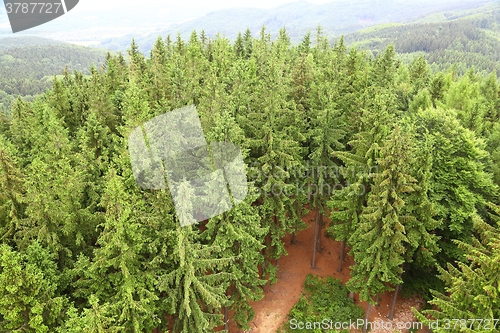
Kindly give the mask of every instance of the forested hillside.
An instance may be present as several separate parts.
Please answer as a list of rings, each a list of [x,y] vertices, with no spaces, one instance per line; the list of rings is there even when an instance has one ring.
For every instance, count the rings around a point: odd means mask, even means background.
[[[11,116],[2,120],[0,141],[0,332],[167,332],[211,332],[229,319],[245,330],[254,314],[249,302],[263,298],[263,284],[276,282],[280,258],[287,255],[282,238],[306,227],[301,218],[309,209],[315,211],[316,236],[323,232],[346,245],[345,254],[355,259],[347,289],[374,304],[378,295],[403,285],[405,291],[422,295],[435,306],[418,318],[473,318],[489,320],[500,318],[499,278],[500,196],[500,90],[496,72],[483,76],[469,70],[463,77],[451,71],[433,73],[424,57],[417,57],[408,65],[400,62],[392,44],[373,58],[363,51],[347,48],[341,38],[332,46],[320,29],[312,36],[307,34],[299,45],[293,45],[283,28],[275,42],[264,28],[256,39],[249,31],[239,35],[234,43],[224,38],[211,39],[193,32],[189,40],[158,38],[149,57],[140,53],[135,42],[129,48],[130,63],[122,55],[110,56],[102,69],[92,68],[89,76],[68,72],[53,81],[51,89],[31,102],[15,101]],[[191,226],[181,228],[169,190],[143,190],[136,185],[127,148],[130,132],[156,116],[195,104],[208,142],[231,142],[241,147],[248,174],[249,195],[241,204],[218,216]],[[452,327],[434,332],[459,332]],[[331,217],[332,224],[324,225],[324,217]]]
[[[30,97],[44,92],[51,87],[53,75],[61,75],[66,67],[70,72],[76,70],[88,75],[92,64],[97,67],[105,63],[106,51],[97,49],[75,46],[41,38],[32,37],[0,38],[0,111],[9,112],[13,100],[19,96]]]
[[[397,51],[407,60],[419,55],[425,55],[426,60],[431,63],[434,70],[445,70],[454,65],[456,71],[462,75],[471,67],[488,74],[495,70],[500,74],[500,52],[500,10],[493,9],[462,18],[454,19],[453,15],[449,13],[449,21],[430,23],[416,23],[412,24],[375,27],[346,36],[346,43],[359,48],[371,50],[376,54],[384,50],[390,43],[394,44]]]
[[[24,36],[22,37],[18,37],[0,38],[0,50],[2,51],[13,48],[29,47],[42,46],[60,45],[65,44],[55,40],[44,38],[28,36]]]
[[[175,36],[179,33],[182,38],[188,39],[191,32],[195,29],[199,31],[204,30],[207,36],[213,38],[219,33],[232,41],[236,39],[238,32],[248,28],[257,36],[261,27],[265,25],[273,40],[278,37],[280,28],[286,27],[292,43],[297,44],[308,31],[314,31],[320,24],[325,31],[325,35],[331,38],[338,38],[342,35],[354,32],[364,28],[394,22],[408,23],[428,16],[451,12],[458,13],[469,10],[475,10],[493,2],[492,0],[416,0],[411,2],[395,0],[338,0],[321,4],[315,4],[303,0],[270,9],[254,8],[233,8],[211,12],[202,17],[182,23],[174,24],[162,29],[160,33],[164,38],[168,35]],[[130,43],[131,39],[134,35],[140,51],[148,52],[153,48],[158,32],[142,36],[134,34],[118,38],[111,38],[102,42],[100,46],[113,50],[126,50]]]

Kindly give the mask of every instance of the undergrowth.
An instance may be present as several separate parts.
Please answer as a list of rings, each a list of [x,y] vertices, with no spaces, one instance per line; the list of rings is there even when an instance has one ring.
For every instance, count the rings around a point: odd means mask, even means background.
[[[298,301],[291,310],[286,321],[277,333],[290,333],[309,332],[307,333],[333,332],[335,329],[330,330],[331,323],[339,323],[353,321],[363,317],[363,310],[358,306],[354,304],[353,300],[348,297],[348,289],[344,286],[340,280],[332,277],[321,277],[308,274],[304,286],[303,291]],[[302,323],[303,328],[298,326]],[[348,332],[348,330],[344,330],[341,332]]]

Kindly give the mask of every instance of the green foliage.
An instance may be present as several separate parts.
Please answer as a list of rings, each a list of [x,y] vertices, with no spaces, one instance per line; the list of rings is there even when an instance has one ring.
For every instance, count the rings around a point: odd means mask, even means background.
[[[48,250],[43,248],[38,243],[34,243],[21,253],[4,244],[0,245],[0,327],[11,332],[19,332],[48,333],[63,323],[64,317],[64,311],[67,305],[66,297],[58,294],[59,274],[55,258]]]
[[[229,304],[225,291],[228,287],[230,274],[227,270],[228,265],[234,261],[234,257],[224,257],[219,255],[220,247],[216,246],[208,246],[195,243],[192,239],[197,236],[191,227],[177,228],[177,245],[173,252],[175,267],[172,271],[159,280],[159,289],[168,293],[172,313],[177,314],[178,318],[174,325],[174,332],[211,332],[213,328],[222,324],[222,315],[215,310]]]
[[[199,236],[209,244],[219,247],[219,254],[228,257],[235,256],[235,261],[227,268],[228,272],[227,281],[230,285],[227,293],[231,302],[229,308],[234,311],[233,319],[241,329],[249,329],[249,322],[254,318],[254,311],[248,302],[262,299],[264,295],[261,287],[268,281],[259,277],[259,266],[264,264],[265,257],[261,251],[266,247],[262,244],[270,228],[262,225],[262,221],[257,210],[250,205],[259,197],[255,188],[249,185],[249,195],[244,201],[229,211],[210,219],[206,225],[206,230]],[[210,110],[213,110],[212,126],[206,133],[207,140],[211,142],[223,142],[227,141],[244,145],[245,140],[243,132],[236,122],[235,118],[218,103],[228,102],[229,96],[220,91],[220,100],[211,100]],[[243,150],[243,156],[247,156],[247,151]]]
[[[389,44],[393,43],[396,49],[403,56],[410,59],[423,53],[426,59],[434,70],[446,70],[451,67],[459,74],[464,75],[469,68],[473,67],[484,73],[489,73],[493,71],[500,73],[498,50],[500,46],[498,36],[499,31],[497,22],[500,12],[495,8],[491,8],[478,14],[456,19],[446,18],[443,22],[423,23],[413,23],[395,26],[384,27],[371,31],[354,33],[346,36],[346,42],[351,45],[370,50],[376,54],[383,51]]]
[[[428,300],[430,296],[430,289],[434,288],[439,289],[441,285],[439,280],[435,276],[436,254],[442,250],[437,244],[439,236],[435,235],[435,230],[441,225],[442,221],[436,219],[436,211],[435,206],[429,198],[429,194],[431,186],[432,168],[432,143],[428,136],[423,142],[419,142],[414,136],[414,128],[410,127],[404,127],[404,130],[412,135],[412,141],[416,142],[414,149],[415,154],[410,161],[412,176],[413,174],[417,182],[413,185],[415,190],[404,197],[405,205],[403,209],[410,217],[405,226],[405,230],[408,241],[405,256],[405,271],[402,277],[404,284],[403,293],[407,295],[419,295]]]
[[[65,69],[68,71],[78,71],[89,74],[88,68],[93,64],[99,66],[105,63],[106,51],[77,46],[34,38],[32,41],[28,41],[24,44],[20,41],[14,44],[2,39],[0,50],[0,110],[9,113],[13,102],[17,96],[29,97],[41,94],[51,87],[51,79],[56,75],[61,74]]]
[[[466,262],[457,264],[458,268],[448,262],[447,270],[440,268],[441,278],[446,284],[445,293],[433,291],[434,298],[430,302],[435,308],[420,312],[413,310],[417,316],[422,322],[428,322],[424,315],[433,320],[439,320],[440,326],[435,332],[451,331],[456,332],[483,332],[488,330],[497,331],[495,319],[500,315],[500,307],[498,293],[498,286],[500,269],[499,262],[499,231],[498,226],[491,226],[485,223],[477,214],[474,218],[474,226],[481,236],[470,244],[457,241],[458,246],[464,250]],[[484,319],[483,324],[476,321],[472,327],[471,322],[467,325],[462,325],[446,329],[445,325],[448,318],[473,319]],[[500,213],[500,207],[491,204],[496,214]]]
[[[264,26],[261,32],[261,39],[254,42],[250,63],[255,62],[261,78],[255,82],[254,93],[261,95],[244,114],[238,114],[238,119],[247,138],[250,149],[250,158],[256,166],[258,174],[254,184],[261,190],[260,214],[265,226],[269,228],[269,236],[266,240],[267,252],[264,267],[264,274],[269,273],[269,277],[272,282],[276,282],[276,268],[271,266],[271,260],[275,260],[287,254],[282,239],[286,233],[293,232],[298,224],[296,220],[300,218],[295,211],[299,208],[294,204],[299,198],[286,193],[296,193],[296,176],[288,171],[297,169],[302,163],[302,150],[300,144],[304,139],[303,115],[297,110],[293,99],[289,98],[291,91],[291,77],[288,71],[290,61],[287,52],[290,46],[284,31],[281,38],[271,48]]]
[[[416,120],[417,130],[422,139],[427,132],[432,144],[431,153],[432,163],[429,192],[429,198],[436,210],[436,219],[442,221],[438,235],[442,237],[439,243],[442,251],[438,256],[438,262],[443,265],[451,261],[462,259],[461,250],[454,245],[452,239],[458,239],[468,243],[472,234],[472,216],[485,205],[485,199],[496,197],[498,189],[492,181],[491,175],[484,170],[488,159],[488,153],[484,150],[485,146],[484,141],[478,139],[473,132],[461,126],[456,116],[452,110],[435,109],[431,108],[418,113]]]
[[[373,184],[373,174],[377,172],[382,142],[390,132],[396,111],[395,98],[393,87],[393,74],[385,67],[395,66],[393,48],[388,48],[387,52],[369,70],[372,74],[372,82],[358,83],[365,90],[361,93],[350,92],[349,98],[355,101],[357,105],[349,107],[345,105],[346,115],[345,123],[352,122],[358,126],[351,126],[348,136],[347,150],[332,152],[332,155],[343,162],[343,167],[340,172],[343,177],[343,188],[334,191],[328,204],[331,210],[332,226],[326,230],[338,240],[345,240],[351,246],[352,232],[357,228],[361,214],[367,202],[367,198]],[[360,68],[356,68],[357,57],[352,51],[348,60],[348,65],[353,66],[351,76],[358,80]],[[379,77],[385,87],[380,87],[374,76]],[[355,106],[359,107],[361,111],[357,110]]]
[[[72,306],[67,312],[68,320],[59,328],[58,332],[63,333],[67,332],[74,333],[86,332],[105,333],[109,332],[112,333],[117,333],[123,331],[123,327],[113,326],[114,319],[109,312],[109,303],[104,306],[99,305],[99,301],[96,296],[92,295],[89,298],[90,308],[85,308],[82,314],[79,315],[77,310]]]
[[[79,282],[80,294],[89,297],[89,302],[92,307],[98,306],[98,299],[105,300],[106,317],[113,318],[113,327],[117,327],[128,332],[140,332],[146,329],[153,330],[157,324],[155,313],[158,296],[155,295],[153,286],[155,281],[141,267],[145,266],[144,248],[146,243],[145,230],[146,226],[136,217],[130,203],[139,201],[133,199],[130,194],[126,193],[122,179],[111,169],[106,189],[101,204],[106,209],[105,220],[102,231],[96,243],[100,246],[93,251],[93,263],[81,256],[76,269],[85,277]],[[95,304],[90,303],[95,299]]]
[[[123,56],[108,54],[103,68],[90,67],[88,74],[66,72],[52,80],[52,88],[33,100],[13,99],[11,113],[0,117],[0,331],[59,332],[162,332],[171,326],[175,332],[209,332],[222,325],[225,312],[243,330],[255,315],[250,303],[263,298],[263,285],[277,280],[280,257],[287,254],[283,238],[308,226],[301,220],[309,208],[332,216],[327,231],[335,239],[346,242],[355,261],[348,287],[366,299],[404,282],[404,290],[444,292],[436,279],[448,263],[462,262],[457,266],[472,282],[470,271],[482,266],[484,274],[466,287],[476,294],[474,300],[457,296],[454,301],[483,310],[497,307],[493,297],[479,297],[481,289],[492,293],[494,262],[486,262],[485,256],[494,254],[494,236],[490,245],[478,243],[473,237],[496,228],[500,157],[499,87],[495,72],[486,77],[471,70],[464,77],[452,72],[432,73],[424,57],[416,58],[407,65],[399,59],[392,44],[374,58],[355,49],[347,50],[343,38],[331,46],[321,27],[295,47],[286,29],[281,29],[274,41],[265,26],[257,39],[248,30],[233,44],[222,35],[212,39],[204,32],[192,32],[188,40],[157,37],[149,57],[142,54],[137,43],[130,44],[128,64]],[[224,213],[194,225],[180,227],[179,220],[194,220],[189,200],[176,211],[169,190],[145,190],[136,185],[128,150],[128,138],[132,130],[158,115],[195,103],[208,142],[231,142],[239,146],[248,172],[248,198]],[[363,315],[346,296],[348,290],[337,281],[308,277],[304,295],[291,315],[308,321],[326,315],[339,322]],[[180,194],[189,199],[194,191],[185,182],[180,185]],[[448,285],[451,293],[460,294],[458,278]],[[307,207],[309,183],[318,189]],[[478,262],[469,268],[466,253]],[[12,62],[15,57],[3,55],[0,61]],[[454,265],[449,274],[459,276]]]
[[[349,289],[360,293],[360,300],[370,300],[375,295],[388,289],[386,283],[394,285],[401,283],[402,265],[405,261],[406,243],[410,243],[407,237],[406,225],[411,217],[405,214],[403,208],[405,204],[403,199],[405,194],[415,191],[415,180],[410,174],[408,162],[411,157],[411,146],[408,136],[402,135],[400,127],[396,127],[389,137],[384,143],[379,160],[379,172],[374,175],[374,186],[368,197],[368,202],[362,213],[361,218],[356,230],[350,237],[355,264],[351,271],[351,278],[347,284]]]
[[[316,330],[292,328],[293,319],[299,322],[308,322],[312,323],[317,322],[322,322],[325,318],[329,320],[327,325],[330,325],[330,320],[334,323],[349,322],[350,320],[355,321],[363,316],[363,311],[359,306],[355,305],[352,299],[348,297],[348,290],[339,280],[331,277],[322,278],[314,275],[308,274],[305,281],[303,291],[298,301],[290,311],[287,318],[288,320],[284,323],[279,332],[323,332],[323,330],[316,328]],[[344,330],[341,332],[348,332],[348,330]]]
[[[0,180],[1,196],[0,198],[2,215],[0,219],[0,238],[3,243],[8,243],[12,240],[15,233],[19,226],[20,219],[23,215],[25,206],[23,203],[24,197],[24,177],[19,168],[14,153],[15,151],[11,143],[4,137],[0,135]]]

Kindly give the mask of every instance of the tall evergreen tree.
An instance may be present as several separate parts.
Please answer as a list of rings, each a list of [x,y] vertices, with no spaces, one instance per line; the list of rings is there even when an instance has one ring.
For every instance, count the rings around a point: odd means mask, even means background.
[[[105,301],[104,306],[108,311],[107,316],[113,318],[113,326],[129,332],[141,332],[156,328],[158,323],[155,306],[158,298],[155,294],[155,279],[143,270],[145,257],[143,256],[146,243],[144,226],[134,214],[133,203],[139,204],[141,200],[135,199],[127,193],[122,179],[111,169],[106,188],[101,204],[106,210],[103,228],[97,243],[101,246],[94,251],[92,260],[80,258],[77,269],[82,278],[77,284],[79,288],[79,295],[88,297],[92,295]]]
[[[301,149],[299,144],[304,138],[301,129],[302,122],[290,97],[289,85],[290,75],[284,76],[285,68],[284,60],[278,56],[287,48],[286,39],[282,40],[275,48],[271,48],[268,41],[268,36],[263,28],[261,32],[261,39],[254,46],[253,56],[257,64],[260,74],[256,89],[262,97],[254,102],[241,126],[249,140],[252,162],[256,163],[258,170],[258,176],[255,183],[261,191],[261,218],[269,229],[269,236],[266,240],[267,252],[264,273],[269,273],[271,282],[276,281],[276,266],[271,266],[271,260],[276,260],[286,253],[282,239],[287,232],[292,232],[297,224],[294,220],[299,218],[294,212],[297,208],[294,204],[295,198],[291,196],[296,192],[293,175],[289,173],[301,164]]]
[[[19,223],[23,216],[25,207],[24,198],[24,176],[18,166],[14,153],[14,148],[10,142],[0,134],[0,223],[0,238],[3,243],[13,245],[14,236],[19,227]]]
[[[206,239],[210,245],[220,247],[220,254],[226,257],[235,257],[235,261],[228,269],[230,285],[226,293],[230,298],[232,304],[226,308],[224,321],[227,331],[228,324],[227,308],[234,309],[233,319],[240,328],[249,329],[248,323],[253,319],[254,313],[248,302],[259,300],[263,297],[262,287],[267,281],[259,277],[259,266],[264,263],[264,257],[261,252],[264,247],[264,239],[269,229],[261,226],[258,208],[251,205],[259,196],[252,183],[247,184],[249,193],[246,199],[221,215],[210,219],[206,225],[206,230],[200,235],[201,239]],[[222,90],[218,95],[222,97],[222,101],[209,99],[212,103],[217,105],[216,109],[209,112],[212,117],[213,124],[210,131],[206,133],[207,142],[230,142],[244,147],[244,134],[229,111],[229,101],[222,96],[226,95]],[[227,190],[231,193],[235,192],[225,184],[221,184],[225,187],[221,191]],[[244,148],[241,156],[245,158],[248,153]]]
[[[6,244],[0,244],[0,330],[7,332],[22,332],[39,333],[52,331],[64,322],[64,311],[68,303],[66,297],[59,294],[58,285],[60,277],[57,267],[56,257],[48,250],[36,243],[32,243],[22,252],[16,251]]]
[[[429,198],[436,210],[436,219],[443,221],[436,234],[441,237],[438,243],[442,250],[437,256],[439,264],[444,265],[448,262],[462,259],[462,251],[452,242],[453,238],[468,243],[472,234],[472,216],[478,211],[482,210],[486,200],[491,200],[495,197],[498,190],[492,181],[492,176],[485,171],[485,163],[488,155],[484,148],[484,142],[476,137],[473,132],[462,127],[454,115],[452,110],[428,109],[418,113],[415,121],[417,132],[422,137],[427,131],[429,138],[433,144],[431,151],[432,165],[429,192]]]
[[[402,209],[404,205],[403,197],[405,193],[413,192],[415,179],[410,175],[408,161],[411,156],[411,147],[407,136],[401,133],[401,129],[398,125],[384,143],[379,162],[380,172],[375,175],[374,186],[368,197],[368,205],[364,209],[357,229],[352,236],[352,251],[355,263],[352,269],[351,278],[347,283],[348,288],[352,291],[360,293],[360,299],[373,303],[372,297],[391,288],[387,284],[397,285],[401,283],[402,266],[405,261],[405,245],[408,241],[406,234],[405,225],[408,220]]]
[[[429,302],[435,307],[432,309],[419,311],[413,310],[419,320],[430,325],[429,320],[439,320],[439,326],[432,329],[437,332],[480,332],[492,330],[497,331],[497,321],[500,314],[500,306],[498,294],[498,288],[500,272],[500,257],[499,248],[500,236],[498,226],[490,226],[482,220],[479,215],[474,215],[474,226],[480,235],[479,239],[474,238],[472,243],[457,242],[458,246],[465,251],[465,262],[458,262],[457,267],[449,262],[446,270],[439,266],[440,277],[446,284],[446,293],[433,291],[434,298]],[[491,204],[496,213],[500,215],[500,207]],[[457,318],[458,322],[450,319]]]
[[[388,125],[394,118],[389,112],[388,105],[383,101],[388,95],[376,95],[373,101],[363,111],[364,116],[359,127],[359,132],[353,135],[353,139],[348,144],[352,150],[333,152],[334,156],[340,159],[344,164],[340,170],[344,180],[343,188],[335,190],[328,204],[331,210],[332,225],[328,230],[336,239],[344,243],[342,249],[347,245],[351,245],[351,239],[356,240],[351,232],[357,229],[363,209],[367,205],[368,197],[374,182],[373,174],[377,172],[379,167],[377,162],[380,155],[382,142],[389,133],[390,129]],[[342,264],[343,252],[340,259]]]
[[[336,68],[333,58],[327,67],[316,75],[317,83],[312,87],[313,103],[313,110],[311,110],[311,122],[309,131],[310,143],[310,153],[308,157],[312,167],[311,173],[308,180],[314,186],[311,208],[316,210],[314,241],[312,267],[315,268],[315,263],[316,251],[320,250],[321,244],[320,240],[323,226],[322,220],[326,212],[326,202],[329,198],[335,187],[339,182],[337,175],[337,165],[333,158],[333,152],[342,150],[343,146],[340,141],[345,134],[342,114],[336,103],[339,93],[336,88],[338,84],[339,77],[332,71]]]
[[[68,134],[68,130],[64,127],[62,119],[58,118],[54,110],[39,102],[35,107],[36,117],[32,119],[32,125],[34,130],[30,135],[32,141],[31,152],[33,160],[26,169],[26,200],[29,204],[26,209],[26,216],[20,222],[20,228],[18,232],[19,244],[23,247],[27,246],[32,240],[38,240],[41,244],[60,256],[60,263],[64,266],[72,261],[73,252],[79,248],[79,242],[84,236],[78,226],[83,223],[84,218],[82,203],[85,184],[84,171],[77,167],[81,164],[81,155],[72,151],[73,147]]]
[[[173,251],[174,268],[168,273],[160,278],[158,290],[166,292],[170,301],[170,312],[175,314],[177,319],[174,324],[174,332],[211,332],[216,327],[223,323],[221,312],[222,307],[230,305],[229,299],[225,294],[231,278],[230,274],[227,270],[228,264],[234,261],[234,257],[222,257],[218,254],[221,250],[220,246],[201,245],[198,240],[199,236],[192,226],[181,227],[177,225],[176,236],[176,244]]]
[[[430,192],[432,172],[432,140],[429,136],[425,136],[422,142],[418,141],[414,135],[411,140],[415,143],[415,154],[414,158],[410,160],[411,172],[416,179],[415,190],[404,197],[405,205],[402,210],[410,217],[405,226],[406,235],[408,240],[406,247],[404,272],[403,277],[404,282],[412,285],[409,289],[413,287],[422,295],[425,297],[428,292],[426,288],[431,277],[435,273],[436,255],[441,250],[437,244],[439,237],[435,234],[437,229],[441,226],[442,221],[436,219],[436,210],[434,205],[429,198]],[[414,133],[410,126],[404,129],[409,133]]]

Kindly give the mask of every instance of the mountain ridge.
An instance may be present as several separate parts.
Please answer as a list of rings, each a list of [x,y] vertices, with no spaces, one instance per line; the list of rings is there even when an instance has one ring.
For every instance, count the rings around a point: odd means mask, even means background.
[[[435,70],[445,70],[453,65],[457,74],[464,74],[467,69],[473,67],[477,70],[486,73],[494,71],[500,74],[500,31],[500,8],[492,8],[488,11],[443,22],[412,23],[399,25],[376,27],[359,31],[345,36],[345,41],[348,46],[368,50],[374,54],[381,52],[390,44],[394,44],[396,51],[403,60],[410,61],[416,56],[423,55]]]
[[[320,24],[325,34],[332,38],[357,31],[363,28],[386,23],[411,22],[433,14],[454,10],[461,10],[474,9],[494,2],[493,0],[467,1],[452,0],[440,1],[421,0],[416,3],[410,4],[401,1],[391,0],[384,1],[362,0],[354,2],[344,0],[322,4],[312,4],[304,0],[287,4],[271,9],[241,8],[214,11],[202,17],[179,24],[172,24],[168,28],[146,36],[136,36],[135,40],[141,51],[146,52],[152,49],[155,41],[160,34],[163,38],[170,34],[173,38],[179,33],[183,39],[188,39],[193,30],[200,32],[204,30],[207,36],[213,37],[218,33],[232,40],[236,38],[238,32],[242,32],[249,28],[255,36],[264,24],[273,37],[277,36],[280,28],[285,27],[293,43],[298,43],[308,31],[314,31]],[[100,46],[114,50],[126,50],[131,43],[132,34],[119,38],[110,38],[101,42]]]

